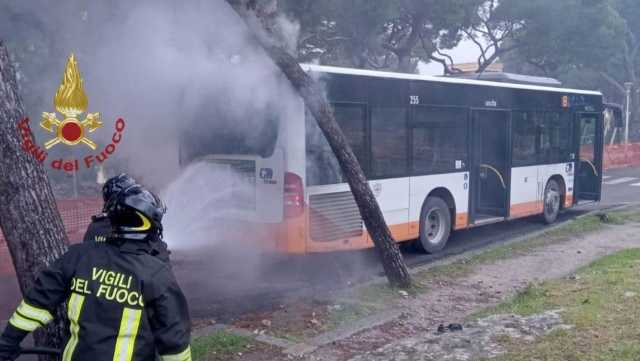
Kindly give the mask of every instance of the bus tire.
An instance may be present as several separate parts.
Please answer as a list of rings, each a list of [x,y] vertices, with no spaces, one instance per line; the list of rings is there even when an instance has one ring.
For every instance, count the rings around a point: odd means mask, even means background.
[[[562,191],[561,187],[556,180],[550,179],[547,184],[545,188],[543,199],[543,219],[546,224],[550,224],[554,223],[557,219],[560,211],[561,205],[562,195]]]
[[[419,238],[416,243],[418,249],[423,252],[430,253],[438,252],[444,248],[450,235],[452,226],[452,221],[450,209],[445,201],[438,197],[428,197],[423,205],[421,212]]]

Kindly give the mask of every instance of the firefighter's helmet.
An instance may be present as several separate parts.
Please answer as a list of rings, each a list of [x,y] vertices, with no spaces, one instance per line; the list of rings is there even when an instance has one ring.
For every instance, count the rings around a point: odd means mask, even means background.
[[[161,239],[162,235],[162,218],[166,211],[166,207],[163,203],[156,195],[137,184],[135,184],[121,191],[110,198],[105,207],[107,215],[111,223],[114,237],[122,239],[155,241]]]
[[[110,200],[112,196],[127,188],[137,183],[132,177],[125,173],[122,173],[109,179],[104,183],[102,190],[102,194],[105,205]]]

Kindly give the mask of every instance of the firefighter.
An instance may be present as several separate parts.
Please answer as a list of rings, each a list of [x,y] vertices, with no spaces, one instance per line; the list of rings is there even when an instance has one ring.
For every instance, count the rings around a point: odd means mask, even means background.
[[[92,216],[91,221],[83,238],[83,242],[104,242],[111,233],[111,225],[107,216],[105,208],[110,198],[124,189],[137,183],[134,178],[125,173],[122,173],[106,181],[102,189],[102,195],[104,203],[102,214]],[[168,263],[170,262],[170,252],[166,243],[160,239],[151,241],[152,250],[151,254]]]
[[[19,345],[28,333],[50,322],[58,306],[64,302],[70,324],[70,338],[64,350],[62,361],[155,361],[158,354],[162,361],[191,361],[190,340],[190,322],[186,300],[168,264],[151,255],[151,241],[162,234],[162,218],[166,209],[160,199],[137,184],[120,191],[106,203],[105,210],[114,231],[105,242],[87,242],[71,246],[63,256],[41,273],[12,316],[0,339],[0,360],[12,360],[19,352]]]

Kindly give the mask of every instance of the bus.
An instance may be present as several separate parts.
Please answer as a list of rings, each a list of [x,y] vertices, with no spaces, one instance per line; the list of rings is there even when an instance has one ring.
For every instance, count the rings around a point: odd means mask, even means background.
[[[561,211],[584,202],[600,201],[603,166],[603,95],[599,92],[534,85],[351,69],[316,65],[302,65],[304,70],[323,83],[334,110],[336,119],[359,161],[395,240],[399,242],[414,242],[424,253],[440,252],[454,231],[531,216],[539,216],[547,223],[553,223]],[[270,117],[250,132],[251,143],[244,137],[218,136],[209,142],[194,142],[195,134],[185,136],[180,148],[180,162],[184,165],[197,161],[233,175],[222,186],[237,212],[227,212],[225,217],[250,224],[251,233],[259,234],[260,245],[268,250],[297,254],[365,249],[373,246],[351,192],[334,155],[316,122],[299,99],[289,110],[294,117],[283,122]]]

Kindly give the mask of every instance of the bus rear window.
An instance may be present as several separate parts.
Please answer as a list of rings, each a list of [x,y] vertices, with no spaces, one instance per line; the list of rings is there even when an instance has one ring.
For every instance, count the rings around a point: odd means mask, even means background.
[[[257,155],[267,159],[273,154],[278,136],[278,122],[276,116],[261,117],[257,116],[250,118],[217,116],[213,113],[204,118],[191,121],[181,132],[180,145],[180,160],[182,165],[201,157],[214,154],[221,155]]]

